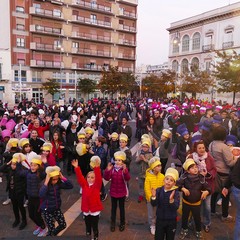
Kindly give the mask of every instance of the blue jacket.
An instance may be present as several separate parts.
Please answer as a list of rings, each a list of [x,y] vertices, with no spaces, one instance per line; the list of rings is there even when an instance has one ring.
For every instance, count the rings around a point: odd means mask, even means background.
[[[54,185],[50,184],[49,183],[47,187],[45,184],[40,188],[39,195],[42,200],[41,207],[40,205],[41,210],[53,211],[57,209],[60,209],[61,205],[61,201],[60,190],[63,189],[71,189],[73,188],[73,184],[68,180],[66,178],[66,181],[59,180],[59,182],[58,183]]]

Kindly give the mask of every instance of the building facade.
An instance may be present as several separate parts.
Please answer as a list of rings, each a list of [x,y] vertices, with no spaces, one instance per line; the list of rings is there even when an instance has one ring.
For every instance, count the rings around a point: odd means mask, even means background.
[[[119,67],[119,71],[135,71],[136,44],[137,24],[137,0],[117,0],[113,1],[105,0],[27,0],[1,0],[2,9],[6,9],[5,17],[0,16],[0,22],[7,34],[4,37],[6,44],[0,43],[0,53],[5,52],[9,53],[10,60],[2,60],[2,69],[8,68],[7,72],[11,74],[5,84],[11,85],[12,95],[6,101],[16,102],[23,98],[33,99],[38,103],[43,96],[46,101],[51,99],[50,95],[46,95],[41,88],[43,82],[47,79],[56,79],[60,84],[61,93],[53,97],[56,99],[62,98],[66,99],[83,97],[76,90],[77,80],[81,78],[89,78],[98,82],[101,77],[101,72],[103,68],[107,69],[110,65]],[[97,92],[92,95],[97,98],[101,93]],[[6,19],[9,20],[8,24],[2,24]]]
[[[214,50],[225,50],[231,53],[233,50],[240,54],[240,2],[216,9],[185,19],[170,24],[172,25],[167,29],[169,32],[169,64],[170,68],[179,73],[188,69],[190,70],[191,66],[196,65],[202,70],[212,71],[212,66],[216,60]],[[204,97],[206,98],[231,102],[232,98],[232,93],[227,94],[217,93],[215,89],[209,89],[208,93],[204,95],[203,94],[199,95],[202,99]],[[236,100],[240,100],[240,96],[238,93]],[[177,84],[180,84],[179,79]]]

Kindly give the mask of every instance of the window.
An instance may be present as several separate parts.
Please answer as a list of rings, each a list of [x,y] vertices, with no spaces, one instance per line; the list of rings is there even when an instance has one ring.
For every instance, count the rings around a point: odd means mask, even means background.
[[[192,60],[191,65],[191,69],[194,70],[199,69],[199,59],[196,57],[195,56]]]
[[[54,9],[53,12],[53,16],[57,17],[61,17],[61,10],[58,9]]]
[[[124,25],[124,21],[123,20],[119,20],[119,24]]]
[[[182,41],[182,50],[183,52],[188,51],[189,51],[189,47],[190,39],[188,35],[184,35],[186,36],[183,36]]]
[[[183,73],[187,73],[189,71],[188,66],[188,60],[187,59],[183,59],[181,65],[181,72]]]
[[[177,74],[178,70],[178,61],[174,60],[172,63],[172,70],[176,72]]]
[[[24,7],[18,6],[16,6],[16,12],[20,13],[24,13],[25,12]]]
[[[32,100],[33,98],[34,102],[39,103],[41,102],[43,98],[43,94],[42,90],[37,88],[33,88],[32,91]]]
[[[17,30],[25,30],[25,26],[22,24],[17,24],[16,27]]]
[[[21,70],[15,70],[14,73],[14,79],[15,81],[19,81],[21,76],[21,81],[27,81],[26,75],[26,71],[24,70],[23,69],[20,74],[20,71]]]
[[[175,53],[179,53],[179,44],[177,43],[173,43],[173,51],[171,52]]]
[[[17,59],[18,65],[23,65],[24,67],[25,63],[25,59]]]
[[[79,43],[77,42],[72,42],[72,48],[77,48],[78,50],[79,46]]]
[[[41,78],[42,74],[41,72],[32,72],[32,82],[41,82]]]
[[[193,35],[192,50],[199,50],[200,48],[200,33],[196,33]]]
[[[95,14],[92,14],[90,15],[91,23],[97,23],[97,16]]]
[[[205,63],[206,67],[206,71],[210,71],[211,66],[211,62],[209,61],[208,61]]]
[[[60,40],[54,40],[54,49],[61,50],[61,44]]]
[[[17,38],[17,47],[21,48],[25,48],[25,39],[23,38]]]

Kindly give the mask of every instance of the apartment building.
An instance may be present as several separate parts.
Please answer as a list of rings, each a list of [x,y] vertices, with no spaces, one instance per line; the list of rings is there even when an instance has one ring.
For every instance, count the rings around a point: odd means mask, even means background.
[[[233,50],[240,54],[240,2],[219,8],[188,18],[172,23],[171,24],[170,28],[166,29],[169,31],[169,67],[179,73],[188,69],[193,65],[197,65],[200,69],[211,71],[212,67],[216,60],[214,50],[223,50],[231,52]],[[224,100],[231,102],[232,97],[232,93],[227,94],[217,93],[215,89],[209,89],[208,94],[199,96],[204,97],[209,99]],[[240,94],[237,95],[237,100],[240,100]],[[177,84],[181,84],[179,78]]]
[[[60,84],[61,92],[53,97],[57,99],[61,98],[65,99],[83,96],[75,91],[78,79],[83,78],[89,78],[98,82],[101,77],[101,72],[103,68],[108,69],[109,65],[118,66],[120,71],[135,71],[137,21],[137,0],[63,0],[1,0],[1,4],[8,13],[9,24],[3,25],[5,32],[9,32],[9,36],[5,36],[6,42],[10,37],[10,45],[5,48],[10,50],[11,76],[8,80],[12,90],[11,99],[7,100],[16,101],[22,98],[34,99],[38,103],[43,96],[48,103],[51,99],[50,95],[46,95],[41,88],[43,82],[47,79],[56,79]],[[100,92],[95,92],[92,97],[102,96]],[[0,15],[0,23],[6,21]],[[2,47],[0,42],[0,53]],[[0,87],[0,98],[1,96],[1,85]],[[3,69],[5,63],[1,65]]]

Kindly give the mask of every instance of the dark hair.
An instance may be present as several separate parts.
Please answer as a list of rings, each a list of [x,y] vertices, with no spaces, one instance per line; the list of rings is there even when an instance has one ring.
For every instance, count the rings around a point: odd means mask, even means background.
[[[99,139],[97,140],[103,144],[106,143],[106,138],[102,136],[100,136],[96,139]]]
[[[27,153],[25,150],[26,147],[29,146],[30,146],[31,149],[30,152],[32,151],[32,148],[30,144],[29,143],[25,144],[22,148],[22,153],[25,154]]]
[[[193,152],[196,152],[197,150],[198,145],[203,144],[205,147],[206,150],[206,145],[204,141],[202,140],[199,141],[194,143],[193,148]]]
[[[226,129],[222,126],[221,125],[214,128],[213,129],[212,131],[213,135],[213,140],[225,141],[227,134],[227,133]]]

